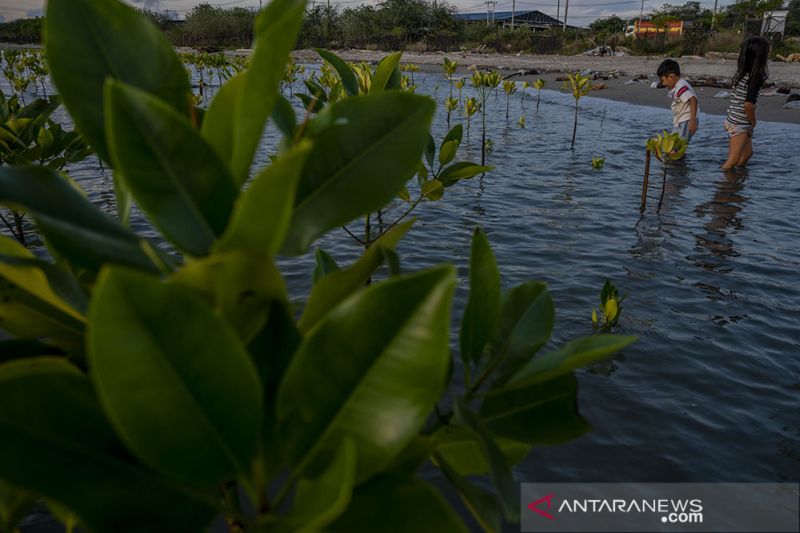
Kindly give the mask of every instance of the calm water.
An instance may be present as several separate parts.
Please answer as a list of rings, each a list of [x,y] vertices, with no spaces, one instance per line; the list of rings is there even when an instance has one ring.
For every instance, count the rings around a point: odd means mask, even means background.
[[[800,181],[800,155],[786,149],[800,137],[800,125],[760,122],[754,139],[755,153],[748,172],[727,176],[717,169],[728,153],[720,116],[700,115],[700,129],[689,150],[686,165],[671,173],[661,214],[654,213],[660,191],[660,164],[654,160],[649,206],[643,217],[639,213],[644,139],[672,123],[670,111],[590,98],[582,100],[576,150],[569,151],[573,100],[569,95],[543,90],[540,112],[534,112],[535,98],[528,96],[521,111],[519,94],[512,96],[510,120],[505,120],[505,94],[489,99],[489,133],[496,147],[488,160],[497,170],[448,189],[442,202],[421,205],[418,224],[398,249],[405,270],[416,270],[445,261],[454,262],[465,279],[471,231],[478,224],[486,230],[496,253],[506,289],[530,279],[547,281],[556,303],[557,317],[552,346],[591,333],[590,316],[605,278],[613,280],[626,298],[618,332],[637,336],[640,340],[608,363],[579,373],[581,413],[592,423],[594,431],[567,445],[536,450],[515,469],[519,481],[800,481]],[[113,211],[112,181],[93,159],[70,170],[100,207]],[[309,256],[281,261],[293,297],[300,302],[309,289],[313,258]],[[334,231],[319,243],[343,265],[355,259],[360,249],[341,231]],[[416,73],[418,93],[434,94],[441,103],[448,89],[441,77]],[[480,160],[480,119],[474,116],[470,141],[463,146],[458,159]],[[457,293],[455,322],[459,319],[468,290],[463,278]],[[132,225],[139,234],[156,237],[147,222],[137,214]],[[444,136],[446,111],[441,106],[436,119],[436,138]],[[589,162],[595,153],[607,156],[605,169],[593,170]],[[265,146],[275,145],[276,135],[271,129],[265,136]],[[268,147],[259,153],[260,164],[266,163]],[[528,128],[515,125],[524,112]],[[384,219],[391,221],[397,206]]]

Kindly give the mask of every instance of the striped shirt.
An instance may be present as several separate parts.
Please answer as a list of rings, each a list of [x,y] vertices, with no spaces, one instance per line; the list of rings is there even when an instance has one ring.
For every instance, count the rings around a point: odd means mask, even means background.
[[[759,87],[748,88],[749,75],[745,75],[733,86],[731,94],[731,100],[727,112],[727,121],[734,125],[751,125],[750,121],[747,116],[744,108],[745,102],[750,102],[755,105],[758,97]]]

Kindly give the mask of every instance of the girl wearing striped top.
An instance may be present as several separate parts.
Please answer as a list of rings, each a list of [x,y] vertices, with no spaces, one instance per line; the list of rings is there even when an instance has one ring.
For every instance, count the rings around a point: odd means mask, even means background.
[[[768,77],[767,65],[770,46],[768,40],[762,37],[749,37],[742,43],[738,63],[738,69],[733,81],[731,100],[724,125],[729,137],[729,153],[727,161],[722,165],[722,169],[731,169],[737,166],[744,166],[753,154],[752,141],[753,130],[756,125],[755,108],[759,91]]]

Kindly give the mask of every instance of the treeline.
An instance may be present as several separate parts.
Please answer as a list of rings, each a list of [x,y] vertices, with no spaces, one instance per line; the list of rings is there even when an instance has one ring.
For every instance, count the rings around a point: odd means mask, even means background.
[[[640,54],[666,53],[670,55],[701,54],[710,50],[735,52],[743,34],[760,32],[763,13],[780,7],[785,0],[743,0],[721,9],[715,18],[713,12],[695,1],[678,4],[665,4],[645,17],[658,25],[677,18],[688,23],[683,39],[675,40],[662,35],[655,39],[639,40],[624,37],[624,28],[633,21],[614,16],[596,20],[586,29],[563,32],[559,29],[532,32],[526,28],[513,29],[482,24],[465,24],[455,18],[456,9],[444,1],[412,0],[386,0],[376,5],[362,5],[340,9],[321,1],[310,2],[298,44],[299,48],[320,47],[335,49],[350,48],[369,48],[387,50],[454,50],[479,48],[501,52],[524,51],[536,53],[578,53],[600,45],[625,46]],[[186,14],[184,21],[176,21],[160,13],[144,11],[175,45],[207,49],[250,48],[256,10],[248,8],[224,8],[201,3]],[[42,18],[11,21],[0,25],[0,42],[36,43],[41,41]],[[800,0],[790,0],[786,35],[800,35]],[[797,43],[775,42],[775,53],[792,52]]]

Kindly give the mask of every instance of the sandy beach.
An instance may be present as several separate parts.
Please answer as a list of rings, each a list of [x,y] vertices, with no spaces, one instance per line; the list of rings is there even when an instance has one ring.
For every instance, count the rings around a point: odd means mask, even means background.
[[[403,55],[402,62],[418,64],[425,71],[438,71],[445,55],[459,63],[459,75],[466,75],[469,68],[497,69],[507,77],[517,72],[535,70],[537,74],[510,78],[520,81],[532,81],[540,77],[546,81],[548,89],[560,89],[561,82],[555,80],[568,72],[589,70],[604,75],[613,74],[613,78],[598,80],[606,85],[606,89],[591,91],[590,96],[668,109],[670,104],[666,89],[652,89],[650,83],[657,80],[655,72],[663,57],[618,56],[614,57],[542,55],[514,55],[463,53],[446,54],[440,52],[419,54],[408,52]],[[736,70],[735,55],[711,53],[711,57],[690,56],[678,59],[683,73],[690,81],[716,79],[720,85],[725,85]],[[783,109],[787,94],[760,97],[757,118],[762,121],[800,123],[800,109]],[[800,63],[771,62],[769,83],[790,88],[792,92],[800,94]],[[706,87],[695,84],[702,113],[726,114],[729,98],[713,98],[725,87]],[[336,51],[344,60],[377,62],[389,52],[361,50]],[[294,53],[296,61],[319,62],[319,56],[312,50],[301,50]],[[646,75],[646,81],[626,85],[629,80]]]

